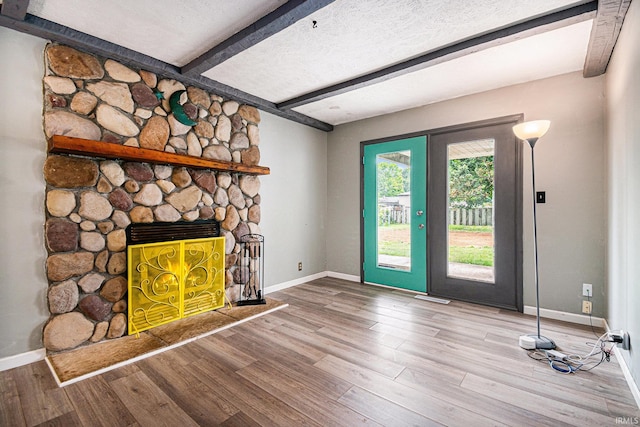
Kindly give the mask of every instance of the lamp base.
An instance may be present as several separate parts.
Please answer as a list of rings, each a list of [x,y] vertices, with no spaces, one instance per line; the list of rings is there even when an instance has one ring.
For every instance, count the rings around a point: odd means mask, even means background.
[[[556,348],[554,341],[549,338],[536,334],[520,335],[519,344],[523,349],[538,349],[551,350]]]

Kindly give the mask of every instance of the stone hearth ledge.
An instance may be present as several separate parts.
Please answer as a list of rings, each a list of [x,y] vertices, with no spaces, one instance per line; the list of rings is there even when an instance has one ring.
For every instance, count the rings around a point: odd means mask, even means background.
[[[266,297],[267,304],[251,306],[235,306],[208,312],[178,320],[140,333],[139,337],[131,335],[78,348],[65,352],[48,355],[45,359],[59,387],[63,387],[135,362],[208,336],[288,306],[288,304]]]

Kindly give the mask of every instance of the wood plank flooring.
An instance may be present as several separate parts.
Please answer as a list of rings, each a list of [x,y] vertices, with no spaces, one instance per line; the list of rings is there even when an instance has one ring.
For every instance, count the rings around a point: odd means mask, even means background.
[[[591,371],[568,375],[556,373],[546,364],[532,360],[517,344],[519,334],[534,332],[535,318],[522,314],[455,301],[447,305],[414,299],[413,294],[329,278],[325,278],[268,295],[291,305],[276,312],[144,360],[59,389],[43,361],[0,373],[0,426],[305,426],[439,426],[499,426],[593,426],[616,425],[616,417],[640,417],[640,413],[615,358]],[[543,333],[554,339],[564,353],[587,354],[595,338],[591,328],[542,319]]]

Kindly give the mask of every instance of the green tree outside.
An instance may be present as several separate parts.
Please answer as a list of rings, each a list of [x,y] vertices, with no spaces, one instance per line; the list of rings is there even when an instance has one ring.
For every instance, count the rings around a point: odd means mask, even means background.
[[[494,156],[484,156],[449,160],[449,178],[450,186],[449,197],[451,206],[471,208],[491,205],[493,199],[494,181]],[[379,163],[377,170],[378,176],[378,197],[391,197],[410,191],[410,169],[401,167],[391,162]]]
[[[409,192],[410,190],[410,168],[404,168],[403,170],[402,168],[403,188],[403,193]]]
[[[378,186],[378,197],[387,197],[396,196],[406,191],[404,186],[408,186],[403,176],[403,170],[395,163],[386,162],[378,164],[377,172]]]
[[[449,194],[450,206],[457,207],[472,208],[490,206],[493,200],[494,180],[493,156],[484,156],[459,159],[453,159],[449,161],[449,179],[450,185]]]

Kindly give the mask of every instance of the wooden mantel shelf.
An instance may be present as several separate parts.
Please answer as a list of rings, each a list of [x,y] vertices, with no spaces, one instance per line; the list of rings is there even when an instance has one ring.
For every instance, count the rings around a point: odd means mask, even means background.
[[[165,152],[157,150],[126,146],[118,144],[57,135],[53,135],[48,142],[48,153],[60,154],[61,153],[103,158],[171,165],[176,166],[182,166],[192,168],[241,173],[253,175],[270,175],[270,168],[261,166],[251,166],[239,163],[211,159]]]

